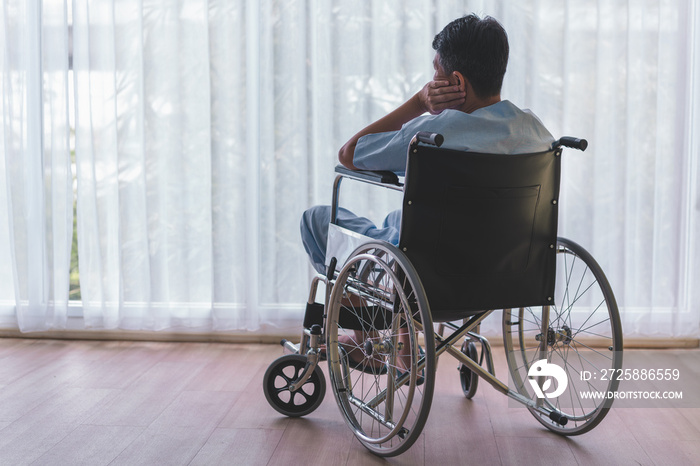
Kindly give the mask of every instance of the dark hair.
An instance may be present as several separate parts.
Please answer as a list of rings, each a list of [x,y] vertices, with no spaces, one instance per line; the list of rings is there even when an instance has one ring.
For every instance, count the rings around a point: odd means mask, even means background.
[[[432,46],[439,55],[439,62],[447,74],[458,71],[469,81],[476,95],[482,98],[490,97],[499,94],[502,86],[503,79],[507,66],[509,51],[508,39],[505,31],[498,21],[488,15],[482,20],[474,13],[451,22],[439,33],[435,36]]]

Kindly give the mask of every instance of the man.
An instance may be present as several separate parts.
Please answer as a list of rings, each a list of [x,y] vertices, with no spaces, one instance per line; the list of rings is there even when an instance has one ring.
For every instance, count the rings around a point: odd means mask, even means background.
[[[441,133],[445,139],[443,147],[477,152],[514,154],[548,151],[554,139],[533,113],[521,110],[508,101],[501,101],[500,93],[509,55],[507,34],[500,24],[491,17],[480,18],[474,14],[452,21],[434,39],[432,46],[436,52],[433,64],[435,71],[433,79],[400,107],[358,132],[339,150],[339,162],[351,169],[387,170],[405,174],[407,148],[412,137],[420,131]],[[305,211],[301,224],[302,242],[316,270],[325,274],[325,257],[330,211],[329,206],[317,206]],[[370,220],[357,216],[345,209],[339,209],[338,222],[340,226],[378,240],[383,240],[397,245],[399,237],[400,212],[392,212],[385,220],[382,228],[377,228]]]

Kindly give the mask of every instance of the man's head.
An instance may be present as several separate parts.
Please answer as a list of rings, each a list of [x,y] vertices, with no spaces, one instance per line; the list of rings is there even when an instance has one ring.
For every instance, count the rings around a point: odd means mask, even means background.
[[[441,67],[447,75],[457,72],[461,73],[470,83],[475,94],[480,98],[492,97],[500,94],[504,75],[506,70],[509,52],[508,38],[504,29],[496,20],[488,16],[482,19],[472,14],[453,21],[435,36],[432,46],[436,51],[438,60]]]

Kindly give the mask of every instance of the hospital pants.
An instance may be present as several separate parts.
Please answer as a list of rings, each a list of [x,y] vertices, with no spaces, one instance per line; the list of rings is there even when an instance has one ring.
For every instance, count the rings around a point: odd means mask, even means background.
[[[331,209],[331,206],[315,206],[304,212],[301,221],[301,236],[304,247],[316,271],[322,274],[326,274],[325,260]],[[356,232],[374,239],[388,242],[398,246],[401,215],[401,209],[389,213],[385,219],[380,229],[371,221],[364,217],[358,217],[347,209],[339,208],[336,224],[343,228]]]

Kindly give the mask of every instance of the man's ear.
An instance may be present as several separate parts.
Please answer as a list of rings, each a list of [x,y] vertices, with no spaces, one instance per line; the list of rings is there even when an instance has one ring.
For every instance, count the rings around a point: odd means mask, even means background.
[[[466,89],[466,81],[463,75],[458,71],[454,71],[452,74],[453,80],[455,80],[461,91],[465,91]]]

